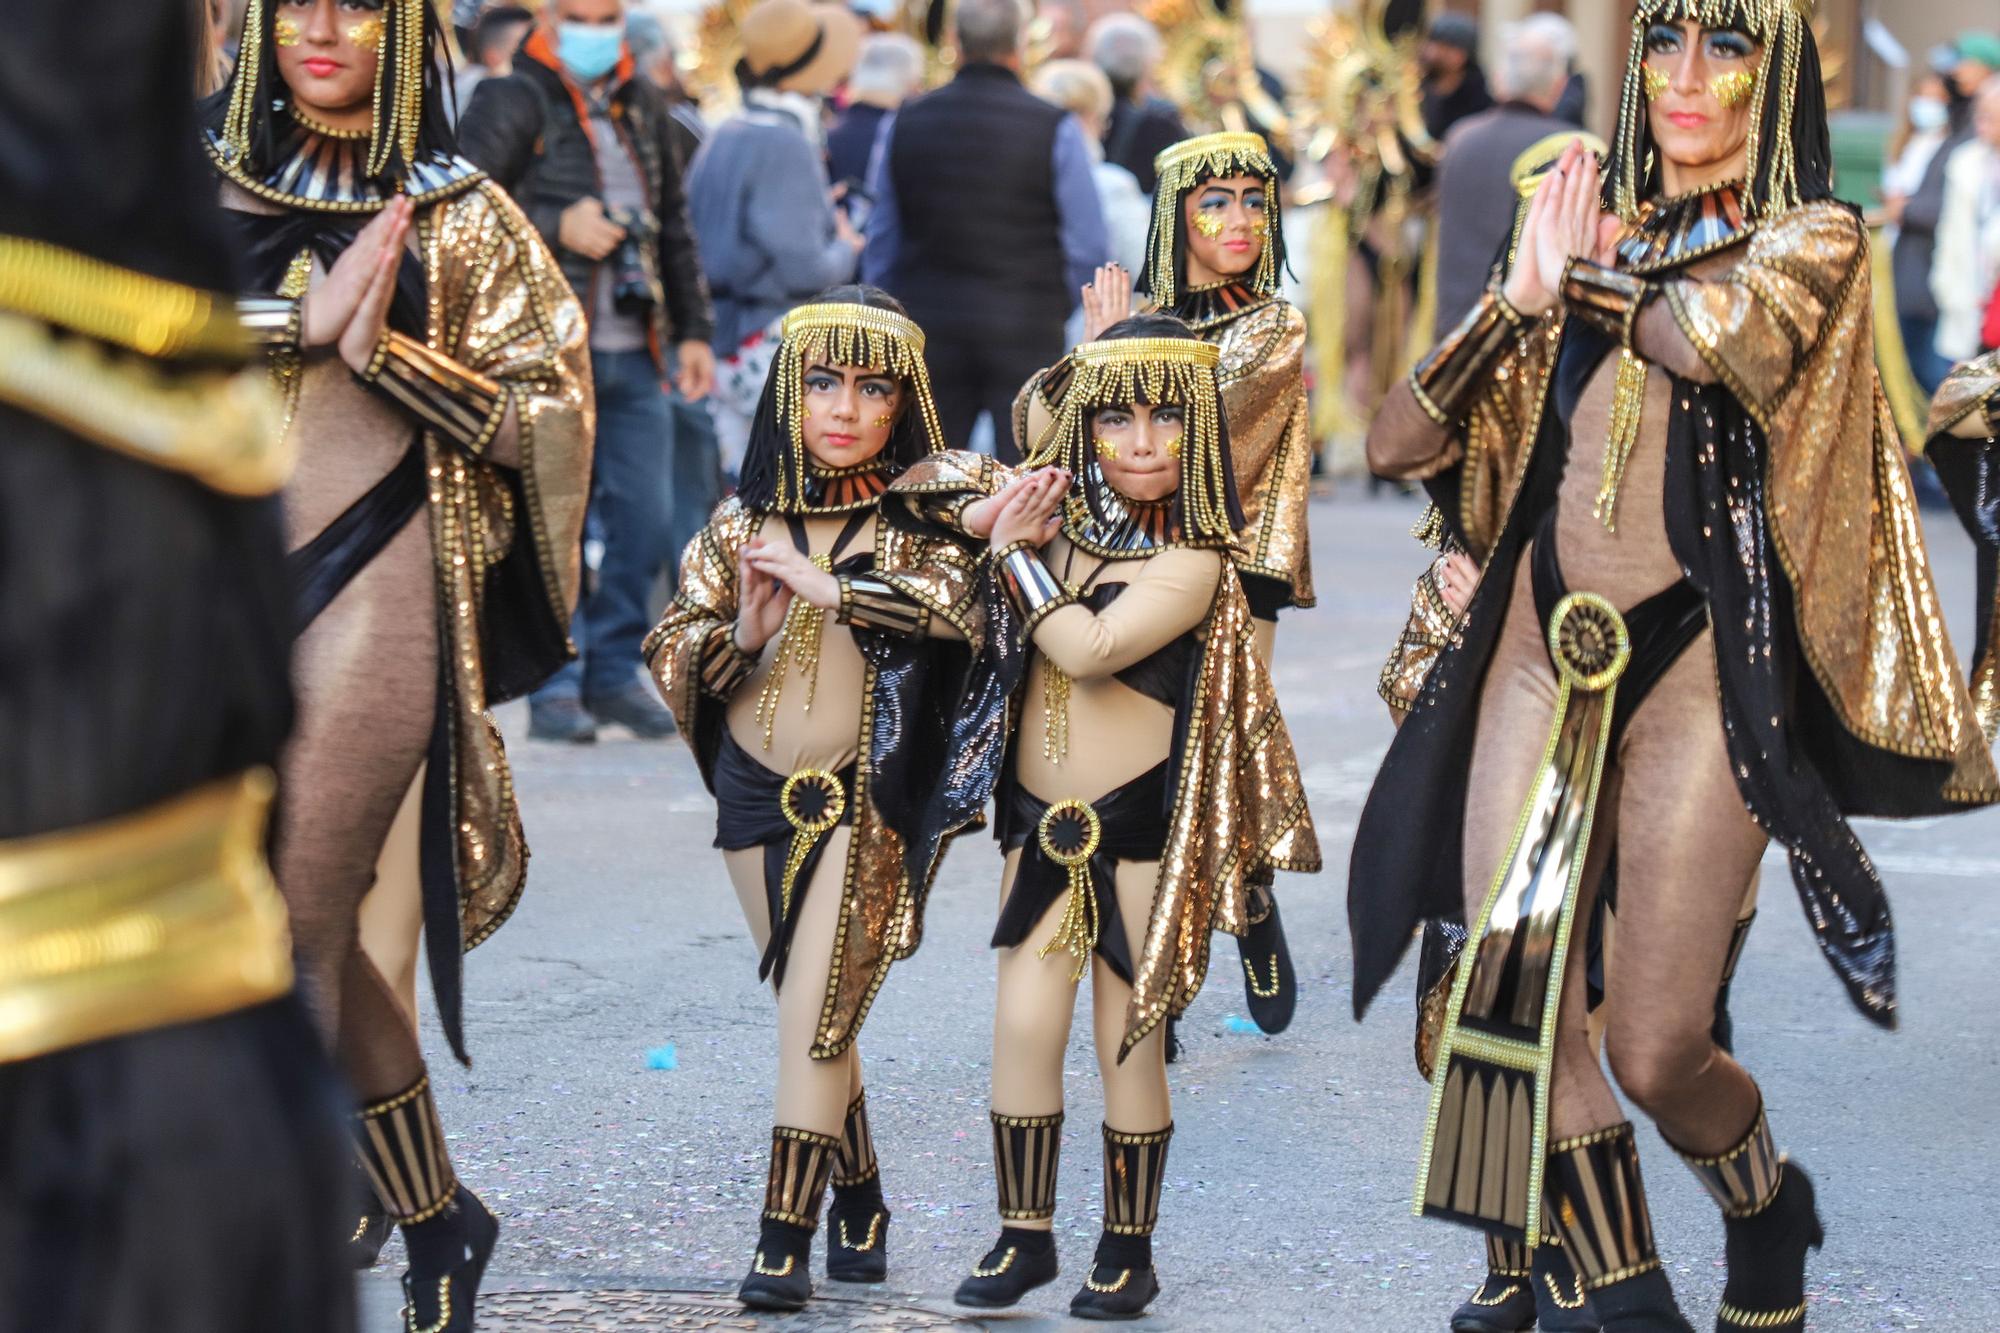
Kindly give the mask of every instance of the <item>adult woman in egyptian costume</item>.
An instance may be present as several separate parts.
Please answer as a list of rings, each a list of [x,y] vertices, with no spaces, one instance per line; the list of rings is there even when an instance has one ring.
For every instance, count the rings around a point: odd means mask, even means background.
[[[1071,1315],[1092,1319],[1137,1318],[1160,1290],[1151,1251],[1172,1127],[1162,1025],[1194,999],[1205,975],[1211,929],[1247,930],[1251,881],[1277,867],[1312,872],[1320,863],[1294,755],[1255,642],[1255,627],[1228,552],[1240,524],[1217,376],[1218,350],[1171,316],[1147,315],[1117,323],[1031,384],[1029,422],[1035,471],[982,511],[1005,470],[959,454],[911,476],[899,488],[936,522],[990,533],[990,568],[1006,592],[988,605],[987,650],[1013,654],[996,693],[975,692],[967,715],[1007,716],[1013,730],[996,800],[996,830],[1006,854],[994,946],[1000,950],[991,1111],[1002,1234],[956,1293],[961,1304],[1007,1307],[1058,1275],[1052,1228],[1064,1112],[1062,1068],[1080,980],[1091,973],[1096,1044],[1105,1093],[1103,1234]]]
[[[1606,976],[1607,1047],[1614,1073],[1724,1209],[1730,1264],[1718,1328],[1803,1328],[1803,1262],[1821,1235],[1808,1177],[1778,1157],[1758,1087],[1710,1033],[1742,892],[1772,836],[1784,844],[1821,947],[1864,1014],[1894,1020],[1893,941],[1883,889],[1843,816],[1942,814],[2000,799],[2000,790],[1940,621],[1905,468],[1871,367],[1866,238],[1858,217],[1832,199],[1818,55],[1799,0],[1649,0],[1638,7],[1604,217],[1596,162],[1573,148],[1529,212],[1515,269],[1387,402],[1368,443],[1378,473],[1426,481],[1458,538],[1485,561],[1465,622],[1427,677],[1363,811],[1350,877],[1359,1011],[1387,979],[1418,920],[1462,913],[1472,930],[1443,1011],[1418,1183],[1418,1210],[1469,1223],[1533,1250],[1546,1226],[1559,1237],[1606,1330],[1685,1329],[1652,1242],[1634,1138],[1588,1042],[1576,919],[1587,916],[1600,869],[1616,857],[1622,949]]]
[[[234,77],[207,105],[205,141],[255,296],[241,306],[266,345],[300,463],[285,491],[299,720],[283,757],[274,869],[288,906],[305,989],[362,1105],[355,1137],[376,1197],[407,1240],[406,1321],[413,1329],[465,1330],[498,1224],[454,1174],[415,1028],[414,979],[419,932],[425,939],[441,1025],[462,1059],[461,955],[507,920],[524,887],[527,854],[506,758],[487,709],[536,685],[567,656],[592,429],[583,314],[546,247],[511,200],[450,150],[443,30],[428,0],[251,0]]]
[[[752,430],[741,486],[687,549],[678,594],[643,651],[719,805],[717,840],[778,999],[779,1060],[769,1181],[756,1256],[739,1294],[753,1308],[797,1310],[811,1297],[810,1247],[830,1180],[827,1275],[843,1281],[880,1282],[886,1277],[887,1211],[867,1114],[856,1037],[891,963],[916,950],[929,881],[950,828],[928,824],[925,800],[945,762],[948,718],[978,615],[972,596],[975,559],[950,542],[916,537],[879,521],[883,493],[901,472],[942,447],[918,328],[891,297],[871,287],[840,287],[789,313]]]

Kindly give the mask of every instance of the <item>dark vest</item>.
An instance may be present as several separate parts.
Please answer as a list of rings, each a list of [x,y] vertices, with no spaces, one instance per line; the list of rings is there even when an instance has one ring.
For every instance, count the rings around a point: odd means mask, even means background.
[[[900,218],[901,242],[890,276],[890,287],[929,332],[945,336],[1046,336],[1061,328],[1070,308],[1052,169],[1053,140],[1066,113],[1028,92],[1011,72],[991,64],[970,64],[949,85],[908,103],[897,113],[888,161]]]

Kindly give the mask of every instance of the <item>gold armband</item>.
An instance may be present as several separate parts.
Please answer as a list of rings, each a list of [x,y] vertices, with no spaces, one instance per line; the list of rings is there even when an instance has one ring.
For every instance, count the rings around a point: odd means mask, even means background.
[[[718,631],[711,633],[703,646],[699,672],[701,688],[704,693],[716,699],[728,699],[755,673],[757,658],[741,649],[736,643],[733,625],[725,624]]]
[[[1529,322],[1508,303],[1497,287],[1491,287],[1462,322],[1415,367],[1408,382],[1420,406],[1437,424],[1454,429],[1465,421],[1477,396],[1483,391],[1494,369]]]
[[[1561,286],[1562,300],[1570,314],[1613,338],[1626,350],[1632,351],[1635,324],[1646,303],[1658,294],[1658,288],[1641,278],[1582,259],[1572,259],[1566,268]]]
[[[504,420],[509,399],[503,386],[419,341],[392,329],[386,332],[361,379],[379,389],[429,427],[475,455],[483,452]]]
[[[236,302],[236,313],[251,345],[268,354],[298,351],[300,344],[302,302],[296,298],[274,297],[239,297]]]
[[[840,600],[836,621],[844,625],[914,637],[923,635],[928,627],[929,611],[895,587],[873,575],[863,574],[854,576],[839,576]]]
[[[293,977],[286,914],[264,858],[266,818],[276,784],[271,773],[261,768],[215,782],[133,814],[80,828],[0,843],[0,1062],[22,1060],[96,1041],[224,1016],[289,993]]]
[[[1024,617],[1026,633],[1031,634],[1040,621],[1055,610],[1070,603],[1072,599],[1032,545],[1024,541],[1014,543],[994,553],[995,564],[1010,598]]]

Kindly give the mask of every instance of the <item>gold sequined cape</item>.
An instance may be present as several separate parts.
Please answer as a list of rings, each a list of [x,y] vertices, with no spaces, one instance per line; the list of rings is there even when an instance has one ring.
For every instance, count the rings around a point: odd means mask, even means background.
[[[1219,370],[1235,478],[1245,520],[1233,557],[1240,573],[1273,579],[1288,589],[1292,606],[1315,606],[1310,561],[1308,522],[1313,451],[1303,366],[1307,326],[1302,312],[1281,298],[1273,297],[1198,332],[1221,349]]]
[[[810,1055],[817,1060],[838,1057],[853,1044],[891,964],[913,955],[921,940],[923,901],[936,860],[926,869],[924,882],[914,883],[906,869],[904,839],[886,823],[869,794],[872,766],[873,707],[878,679],[877,665],[865,655],[857,750],[865,758],[856,768],[852,832],[826,996]],[[718,717],[726,702],[704,689],[705,668],[731,651],[738,604],[738,556],[765,518],[733,497],[723,501],[683,556],[679,588],[664,617],[645,642],[643,655],[684,736],[702,735],[711,709]],[[875,526],[874,574],[978,644],[982,621],[974,594],[976,562],[952,542],[919,536],[879,520]]]
[[[1956,368],[1940,387],[1933,401],[1926,450],[1976,546],[1988,584],[2000,584],[2000,477],[2000,446],[1993,440],[1960,439],[1954,429],[1976,412],[1985,413],[1988,404],[2000,391],[2000,352],[1989,352]],[[1989,745],[2000,736],[2000,593],[1990,605],[1976,608],[1981,621],[1969,685],[1973,703]]]
[[[1378,694],[1396,714],[1408,714],[1415,706],[1424,682],[1438,657],[1454,640],[1459,619],[1443,596],[1438,576],[1449,556],[1441,553],[1420,575],[1413,588],[1409,616],[1378,677]]]
[[[1963,804],[2000,800],[2000,787],[1945,628],[1897,430],[1873,366],[1871,278],[1865,229],[1852,212],[1835,202],[1806,203],[1759,224],[1736,267],[1716,281],[1666,277],[1662,294],[1682,332],[1768,440],[1764,508],[1773,545],[1794,593],[1794,626],[1802,653],[1845,730],[1864,743],[1901,756],[1950,764],[1944,795]],[[1564,322],[1555,314],[1525,328],[1474,409],[1459,444],[1435,470],[1463,459],[1458,523],[1476,557],[1484,560],[1505,526],[1548,400]]]
[[[428,432],[425,436],[429,513],[451,706],[455,845],[464,945],[469,950],[492,934],[515,909],[524,886],[527,848],[501,737],[488,712],[487,667],[512,627],[486,617],[487,573],[511,556],[531,555],[547,613],[565,633],[579,590],[581,537],[594,437],[594,412],[584,315],[553,255],[523,214],[498,187],[485,182],[419,213],[416,230],[428,285],[427,340],[430,346],[505,387],[519,426],[519,471],[485,461]]]
[[[1249,930],[1248,897],[1251,876],[1273,869],[1317,873],[1322,860],[1295,753],[1268,670],[1256,652],[1252,616],[1233,566],[1227,564],[1208,618],[1198,632],[1204,645],[1193,696],[1184,705],[1184,726],[1167,843],[1128,1011],[1120,1058],[1169,1016],[1183,1013],[1204,984],[1214,929],[1240,936]],[[890,497],[908,503],[910,514],[956,499],[994,494],[1016,473],[981,455],[945,453],[916,463],[892,488]],[[1017,420],[1024,419],[1033,380],[1017,402]],[[1008,704],[1009,719],[1019,717],[1018,705]]]

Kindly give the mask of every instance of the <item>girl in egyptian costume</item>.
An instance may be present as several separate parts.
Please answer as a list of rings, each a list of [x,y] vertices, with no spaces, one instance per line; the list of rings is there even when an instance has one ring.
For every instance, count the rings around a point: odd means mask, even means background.
[[[414,980],[419,934],[425,940],[439,1021],[462,1060],[461,954],[499,928],[519,902],[528,857],[506,759],[487,709],[536,685],[570,654],[566,628],[576,591],[592,428],[583,316],[552,256],[511,200],[450,150],[444,33],[426,0],[251,0],[233,79],[207,103],[205,141],[253,292],[239,307],[264,344],[300,464],[285,489],[298,720],[283,760],[273,869],[289,910],[304,987],[362,1105],[354,1131],[373,1195],[407,1241],[405,1321],[411,1329],[465,1330],[498,1224],[454,1173],[415,1029]],[[367,1217],[354,1236],[369,1263],[383,1230]]]
[[[884,1281],[888,1217],[865,1103],[857,1035],[891,964],[917,949],[924,901],[944,842],[977,812],[937,825],[925,800],[947,762],[949,718],[980,621],[972,594],[976,559],[954,544],[898,530],[878,520],[889,483],[942,445],[923,355],[924,335],[890,296],[870,287],[840,287],[789,313],[752,430],[741,486],[686,550],[677,596],[645,645],[646,658],[718,804],[717,841],[778,1000],[779,1059],[768,1185],[756,1254],[739,1296],[754,1309],[798,1310],[811,1298],[810,1249],[829,1183],[827,1276],[843,1281]]]
[[[1872,367],[1866,237],[1858,216],[1831,200],[1822,83],[1806,7],[1795,0],[1645,0],[1636,13],[1618,136],[1607,177],[1576,147],[1531,204],[1514,269],[1388,400],[1368,442],[1376,472],[1425,482],[1455,537],[1484,564],[1466,615],[1428,672],[1364,808],[1349,876],[1358,1013],[1387,980],[1419,920],[1460,917],[1470,929],[1440,1013],[1415,1206],[1535,1251],[1552,1231],[1606,1330],[1687,1330],[1654,1247],[1634,1135],[1593,1051],[1586,1026],[1584,922],[1607,865],[1617,871],[1620,952],[1605,972],[1605,1047],[1619,1082],[1724,1211],[1729,1267],[1717,1328],[1804,1328],[1803,1266],[1822,1235],[1807,1174],[1780,1158],[1758,1085],[1713,1039],[1714,1006],[1744,892],[1770,838],[1783,843],[1820,946],[1862,1013],[1887,1026],[1895,1015],[1893,935],[1883,889],[1846,816],[1943,814],[2000,800],[1995,774],[1941,620],[1901,453]]]
[[[1988,352],[1954,369],[1933,399],[1926,452],[1976,550],[1976,636],[1969,682],[1973,703],[1989,745],[2000,737],[2000,352]]]
[[[1191,138],[1157,155],[1159,183],[1140,287],[1156,308],[1175,315],[1220,351],[1217,377],[1223,394],[1232,466],[1244,519],[1231,554],[1253,617],[1259,653],[1268,668],[1280,611],[1314,606],[1308,528],[1313,445],[1303,370],[1307,326],[1302,313],[1279,294],[1285,262],[1278,168],[1260,134],[1222,131]],[[1279,1033],[1290,1023],[1296,1001],[1296,979],[1277,906],[1266,884],[1254,893],[1250,933],[1239,939],[1248,1011],[1264,1032]],[[1131,311],[1131,278],[1108,268],[1085,294],[1086,335],[1092,337]]]
[[[1001,657],[997,688],[972,690],[966,715],[1006,720],[1007,748],[996,795],[996,832],[1006,856],[993,946],[999,950],[991,1114],[1002,1233],[956,1293],[960,1304],[1007,1307],[1058,1275],[1052,1232],[1064,1113],[1062,1069],[1079,982],[1091,973],[1096,1046],[1105,1093],[1103,1234],[1071,1315],[1093,1319],[1136,1318],[1159,1293],[1151,1252],[1172,1128],[1162,1025],[1194,999],[1206,972],[1211,930],[1247,931],[1251,881],[1277,867],[1312,872],[1320,862],[1292,748],[1256,646],[1254,621],[1229,555],[1240,521],[1217,371],[1219,351],[1170,315],[1125,320],[1076,350],[1029,388],[1033,470],[1002,487],[1006,469],[958,454],[899,482],[907,516],[989,538],[987,655]]]

